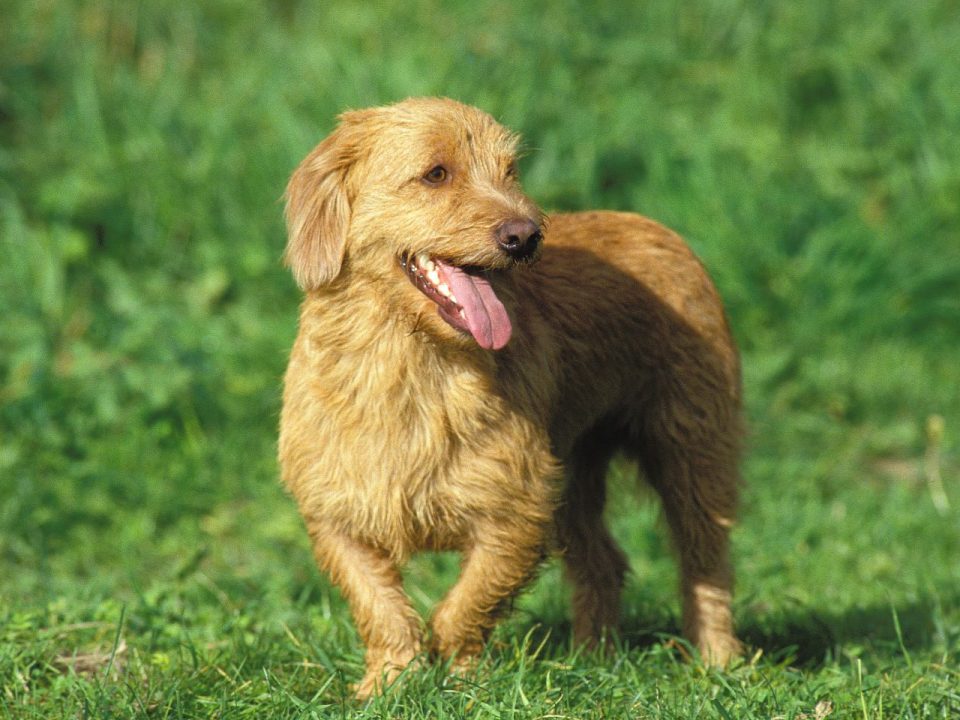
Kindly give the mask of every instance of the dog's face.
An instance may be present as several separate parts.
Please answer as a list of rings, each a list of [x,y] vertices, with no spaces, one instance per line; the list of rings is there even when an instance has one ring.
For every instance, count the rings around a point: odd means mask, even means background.
[[[404,284],[404,300],[412,306],[427,306],[444,320],[447,334],[467,336],[484,348],[499,349],[508,342],[512,328],[507,312],[490,284],[488,275],[537,258],[541,247],[543,217],[536,205],[521,191],[516,174],[516,137],[478,109],[447,100],[413,99],[390,106],[346,113],[335,131],[304,160],[291,178],[286,195],[289,238],[285,257],[301,287],[308,291],[330,284],[345,272]]]

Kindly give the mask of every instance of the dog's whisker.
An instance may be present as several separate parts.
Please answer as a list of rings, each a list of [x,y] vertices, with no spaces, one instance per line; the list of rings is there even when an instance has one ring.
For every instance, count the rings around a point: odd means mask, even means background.
[[[416,313],[414,322],[413,326],[407,334],[409,336],[416,334],[420,329],[420,324],[423,314],[421,313]]]

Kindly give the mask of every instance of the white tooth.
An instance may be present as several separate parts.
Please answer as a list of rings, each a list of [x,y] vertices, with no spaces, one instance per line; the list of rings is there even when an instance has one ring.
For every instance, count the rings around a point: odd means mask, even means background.
[[[432,268],[427,270],[425,274],[429,281],[435,286],[440,284],[439,274],[436,268]]]
[[[437,289],[440,293],[446,297],[451,297],[450,287],[444,282],[437,283]]]
[[[425,264],[425,268],[428,270],[432,270],[436,269],[436,266],[433,260],[428,259]]]
[[[424,268],[427,268],[428,264],[432,264],[432,262],[427,254],[423,252],[421,252],[416,255],[417,264]]]

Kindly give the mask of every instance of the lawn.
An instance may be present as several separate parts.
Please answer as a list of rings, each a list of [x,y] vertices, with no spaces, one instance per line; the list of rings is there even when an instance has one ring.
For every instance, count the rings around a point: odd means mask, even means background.
[[[0,11],[0,718],[181,718],[960,718],[960,66],[956,63],[960,10],[953,0],[839,0],[833,3],[683,2],[322,2],[7,0]],[[296,507],[279,485],[275,454],[281,374],[295,331],[298,292],[279,260],[285,240],[280,199],[288,174],[345,109],[436,93],[479,105],[526,137],[522,177],[529,194],[547,209],[635,209],[680,230],[708,266],[724,296],[743,357],[749,439],[743,465],[745,499],[733,546],[738,570],[737,623],[749,650],[743,662],[723,673],[701,667],[679,638],[674,562],[655,505],[624,462],[614,467],[610,521],[632,561],[621,639],[609,656],[571,649],[565,589],[557,567],[550,564],[497,633],[476,675],[454,682],[438,667],[410,674],[400,688],[364,706],[351,701],[349,686],[362,674],[362,652],[342,599],[315,568]],[[426,612],[454,579],[458,558],[442,554],[419,557],[407,571],[408,591]]]

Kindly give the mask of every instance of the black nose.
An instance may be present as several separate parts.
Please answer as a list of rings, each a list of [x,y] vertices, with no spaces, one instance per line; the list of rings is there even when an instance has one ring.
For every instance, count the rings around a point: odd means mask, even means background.
[[[498,245],[512,257],[516,259],[526,259],[535,253],[543,235],[538,224],[528,219],[513,219],[505,222],[495,229],[495,237]]]

